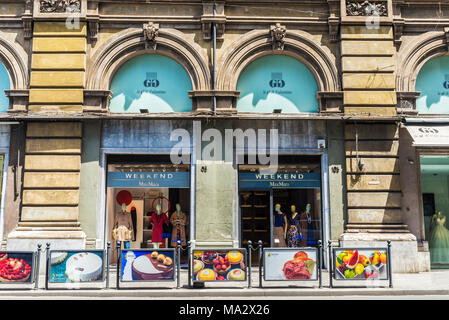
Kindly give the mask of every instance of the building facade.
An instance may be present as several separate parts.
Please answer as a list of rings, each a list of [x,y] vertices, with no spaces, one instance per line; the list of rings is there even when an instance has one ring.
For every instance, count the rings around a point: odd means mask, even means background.
[[[187,217],[184,236],[197,248],[220,247],[246,247],[248,242],[262,240],[265,246],[280,246],[279,239],[274,232],[276,204],[285,212],[303,212],[309,203],[312,214],[304,224],[302,245],[312,246],[332,240],[334,246],[382,246],[391,239],[393,272],[429,271],[431,267],[445,267],[445,262],[434,257],[429,227],[436,211],[448,216],[448,146],[446,138],[449,88],[448,27],[449,4],[433,1],[374,0],[256,1],[216,0],[143,1],[87,0],[2,0],[0,11],[0,84],[6,95],[1,99],[0,146],[3,161],[0,217],[3,246],[10,250],[33,250],[37,243],[51,242],[53,248],[103,248],[111,238],[115,217],[121,203],[116,196],[124,189],[133,195],[127,209],[137,211],[132,248],[152,246],[148,217],[158,202],[169,215],[178,203]],[[268,163],[259,151],[276,145],[278,168],[274,175],[258,176],[257,171]],[[182,161],[173,163],[173,150],[182,150]],[[239,143],[238,134],[255,143]]]

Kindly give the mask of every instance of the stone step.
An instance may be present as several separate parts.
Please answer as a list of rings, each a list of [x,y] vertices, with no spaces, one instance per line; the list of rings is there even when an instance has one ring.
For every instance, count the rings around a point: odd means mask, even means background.
[[[15,231],[81,231],[83,230],[79,227],[50,227],[46,226],[36,227],[25,227],[21,226],[16,228]]]
[[[23,221],[18,223],[18,227],[80,227],[80,222],[74,221],[61,222],[49,221],[29,221],[23,222]]]

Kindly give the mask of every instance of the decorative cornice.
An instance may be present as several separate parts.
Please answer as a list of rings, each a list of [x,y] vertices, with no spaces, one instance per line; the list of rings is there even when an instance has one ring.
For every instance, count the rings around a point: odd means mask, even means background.
[[[40,0],[40,2],[39,9],[40,13],[56,13],[77,12],[81,12],[81,0]]]

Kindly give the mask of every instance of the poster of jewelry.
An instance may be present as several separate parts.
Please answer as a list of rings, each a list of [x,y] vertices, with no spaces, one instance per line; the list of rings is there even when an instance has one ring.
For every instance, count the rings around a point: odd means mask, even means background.
[[[388,280],[388,271],[387,264],[388,262],[386,249],[350,249],[341,248],[337,249],[334,249],[334,270],[335,280]]]
[[[216,250],[193,250],[193,277],[194,281],[246,281],[246,249],[218,249]]]
[[[78,282],[88,282],[103,281],[104,273],[104,266],[103,251],[51,251],[50,254],[49,282],[55,283]]]
[[[317,249],[310,249],[296,248],[292,249],[276,248],[264,248],[264,280],[269,281],[294,280],[318,280],[318,263],[317,261],[318,253]]]
[[[5,251],[0,253],[0,283],[31,283],[35,280],[33,278],[34,268],[34,252],[13,252]]]
[[[174,259],[175,253],[174,249],[154,249],[150,250],[121,250],[121,281],[156,281],[154,280],[163,281],[174,281],[175,257]]]

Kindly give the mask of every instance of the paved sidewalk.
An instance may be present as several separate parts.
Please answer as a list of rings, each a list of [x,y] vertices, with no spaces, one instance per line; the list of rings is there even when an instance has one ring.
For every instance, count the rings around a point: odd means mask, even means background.
[[[206,283],[205,288],[187,288],[187,271],[182,269],[181,278],[181,288],[176,288],[176,282],[167,282],[163,283],[149,282],[139,285],[147,287],[143,289],[139,288],[115,290],[116,279],[114,270],[111,270],[110,289],[75,289],[65,290],[57,289],[47,290],[43,289],[45,284],[43,275],[40,277],[39,290],[17,290],[17,285],[4,285],[0,291],[0,299],[25,299],[29,298],[54,299],[112,299],[116,298],[127,299],[194,299],[211,300],[219,298],[232,299],[298,299],[303,298],[320,299],[332,297],[344,297],[371,298],[387,296],[398,299],[402,297],[419,296],[435,296],[441,299],[449,299],[449,270],[412,274],[393,274],[393,288],[388,288],[388,281],[375,281],[363,282],[347,281],[333,282],[339,288],[329,288],[329,276],[327,272],[323,272],[322,288],[318,288],[318,282],[298,282],[293,285],[289,285],[285,282],[263,282],[263,288],[259,288],[258,271],[253,272],[252,281],[252,288],[247,288],[247,282],[239,283]],[[124,287],[130,283],[120,285]],[[96,286],[105,285],[100,283]]]

